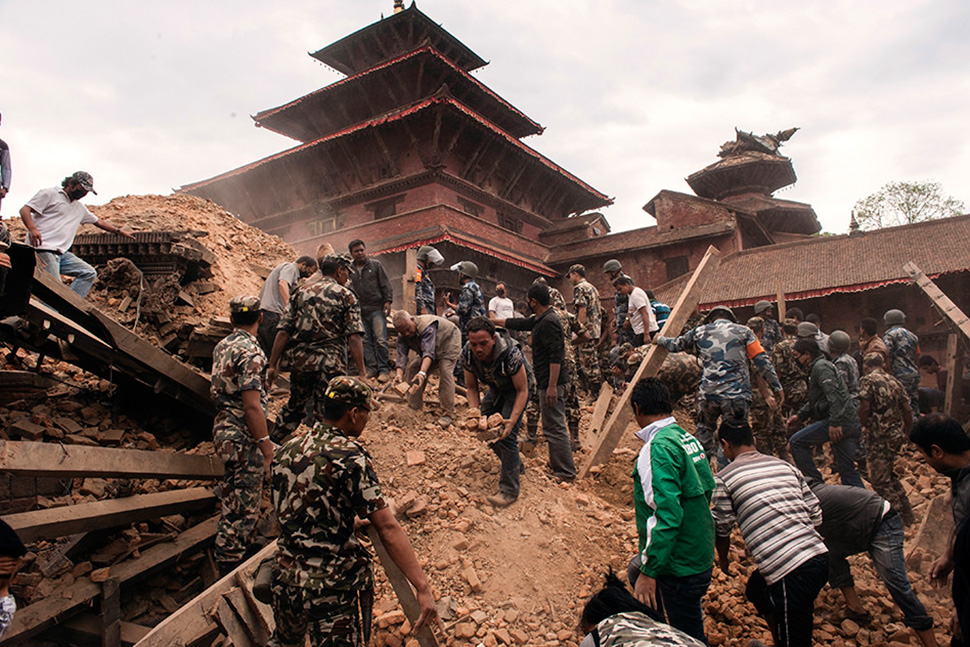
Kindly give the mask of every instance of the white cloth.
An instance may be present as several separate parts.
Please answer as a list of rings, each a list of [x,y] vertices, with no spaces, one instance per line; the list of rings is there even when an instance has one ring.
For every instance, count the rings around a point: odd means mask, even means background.
[[[38,249],[63,253],[71,247],[78,229],[81,224],[95,224],[99,219],[91,213],[84,204],[77,200],[72,201],[63,189],[55,187],[40,190],[27,202],[27,206],[33,211],[32,218],[42,239]],[[28,232],[26,242],[34,247]]]
[[[642,334],[659,330],[657,322],[646,293],[642,288],[634,287],[628,301],[629,307],[628,314],[634,334]],[[646,332],[641,310],[644,306],[648,314],[649,321],[647,323]]]
[[[506,297],[495,296],[488,302],[488,311],[494,312],[497,318],[504,319],[513,318],[515,313],[514,304],[512,300]]]
[[[17,608],[15,600],[12,595],[8,595],[0,598],[0,639],[1,639],[11,624]]]

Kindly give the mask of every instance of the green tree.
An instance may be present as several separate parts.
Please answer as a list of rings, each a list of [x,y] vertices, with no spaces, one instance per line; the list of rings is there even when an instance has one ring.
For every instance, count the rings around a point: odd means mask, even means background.
[[[863,230],[870,230],[960,215],[964,212],[964,203],[958,199],[945,195],[939,182],[890,182],[874,193],[854,205],[855,219]]]

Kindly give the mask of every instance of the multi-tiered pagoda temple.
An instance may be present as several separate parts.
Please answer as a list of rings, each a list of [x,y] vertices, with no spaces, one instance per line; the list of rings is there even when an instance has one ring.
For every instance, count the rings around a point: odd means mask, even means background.
[[[295,139],[299,145],[219,176],[183,187],[182,191],[214,200],[246,222],[285,239],[302,252],[311,253],[324,241],[343,252],[350,240],[364,239],[371,254],[380,254],[397,290],[404,270],[404,250],[424,244],[436,244],[448,263],[471,259],[479,265],[486,292],[498,281],[508,282],[514,297],[521,297],[535,275],[556,275],[546,263],[550,248],[543,240],[547,234],[558,240],[588,235],[583,228],[572,235],[568,217],[611,204],[612,200],[522,142],[522,138],[542,133],[542,127],[469,74],[487,63],[413,5],[397,12],[312,54],[312,56],[347,77],[287,104],[255,114],[256,125]],[[439,287],[457,287],[454,274],[441,269],[434,280]]]

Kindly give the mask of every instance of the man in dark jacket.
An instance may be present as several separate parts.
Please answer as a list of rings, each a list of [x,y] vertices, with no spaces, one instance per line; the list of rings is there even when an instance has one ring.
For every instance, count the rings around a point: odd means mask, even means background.
[[[364,358],[368,377],[377,377],[379,382],[388,382],[390,368],[386,319],[390,312],[393,299],[393,290],[384,268],[380,261],[366,255],[364,242],[358,239],[350,243],[349,250],[353,258],[350,275],[354,290],[360,302],[364,334]]]
[[[802,338],[795,343],[794,352],[797,362],[809,370],[808,391],[808,402],[795,414],[789,418],[787,426],[791,429],[801,422],[814,421],[795,433],[790,440],[791,453],[796,465],[806,478],[824,481],[815,463],[812,449],[830,439],[842,485],[865,487],[855,467],[856,450],[861,434],[861,424],[849,393],[834,364],[824,357],[815,338]]]
[[[874,492],[860,488],[827,484],[811,479],[808,484],[820,502],[823,520],[819,530],[829,550],[829,585],[842,591],[847,609],[846,615],[855,620],[866,620],[870,619],[855,589],[847,557],[867,551],[875,570],[888,588],[893,599],[904,615],[904,623],[914,630],[923,647],[935,647],[937,643],[932,629],[933,620],[913,590],[907,575],[903,550],[903,523],[900,515],[888,502]]]

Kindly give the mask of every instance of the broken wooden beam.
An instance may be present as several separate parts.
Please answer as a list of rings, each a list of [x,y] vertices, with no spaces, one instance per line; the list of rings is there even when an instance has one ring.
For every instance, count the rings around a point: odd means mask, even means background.
[[[966,337],[970,340],[970,319],[948,296],[912,262],[908,262],[903,267],[913,281],[930,299],[935,307]]]
[[[224,471],[223,463],[214,456],[194,455],[171,452],[108,448],[23,441],[0,441],[0,472],[21,476],[44,477],[114,477],[162,479],[177,478],[206,480],[221,478]]]
[[[628,404],[633,387],[640,379],[655,376],[659,371],[667,354],[665,348],[652,344],[630,382],[630,387],[625,390],[616,403],[612,414],[597,438],[595,445],[578,473],[579,479],[587,476],[593,467],[609,460],[624,431],[633,420],[632,410]],[[710,246],[682,292],[663,328],[658,334],[665,336],[675,336],[679,334],[697,305],[701,294],[719,266],[720,255],[716,247]]]
[[[219,626],[212,614],[224,595],[237,585],[236,573],[252,574],[264,559],[276,553],[277,545],[275,541],[266,546],[230,573],[185,604],[177,611],[157,625],[152,631],[136,644],[136,647],[170,647],[174,645],[190,645],[211,634],[219,631]]]
[[[604,382],[602,386],[591,416],[585,441],[584,446],[588,446],[601,431],[604,422],[605,422],[614,393],[614,390],[608,382]]]
[[[63,627],[71,632],[87,638],[102,639],[101,618],[93,614],[84,614],[71,619],[64,623]],[[120,626],[120,639],[122,647],[130,647],[136,643],[150,631],[150,627],[129,622],[121,621]]]
[[[7,515],[2,518],[18,533],[23,542],[28,542],[125,525],[177,513],[189,512],[211,507],[218,499],[208,488],[192,488],[183,490],[174,490],[58,507]]]
[[[963,372],[960,361],[960,347],[958,335],[951,332],[948,336],[945,363],[945,367],[947,371],[947,378],[945,388],[944,406],[943,410],[946,415],[956,417],[961,398],[960,387]]]
[[[25,641],[73,614],[100,595],[101,585],[84,576],[57,596],[51,596],[18,610],[1,644],[12,645]],[[184,552],[202,546],[213,539],[218,525],[218,517],[212,517],[181,534],[172,541],[154,546],[143,551],[138,559],[132,559],[110,567],[110,575],[117,578],[121,584],[137,579],[174,560]]]
[[[413,627],[420,614],[420,607],[413,590],[404,573],[391,558],[376,529],[373,525],[367,525],[367,533],[373,545],[375,552],[396,595],[406,616]],[[437,647],[438,643],[430,627],[426,625],[420,631],[415,633],[415,637],[421,647]]]

